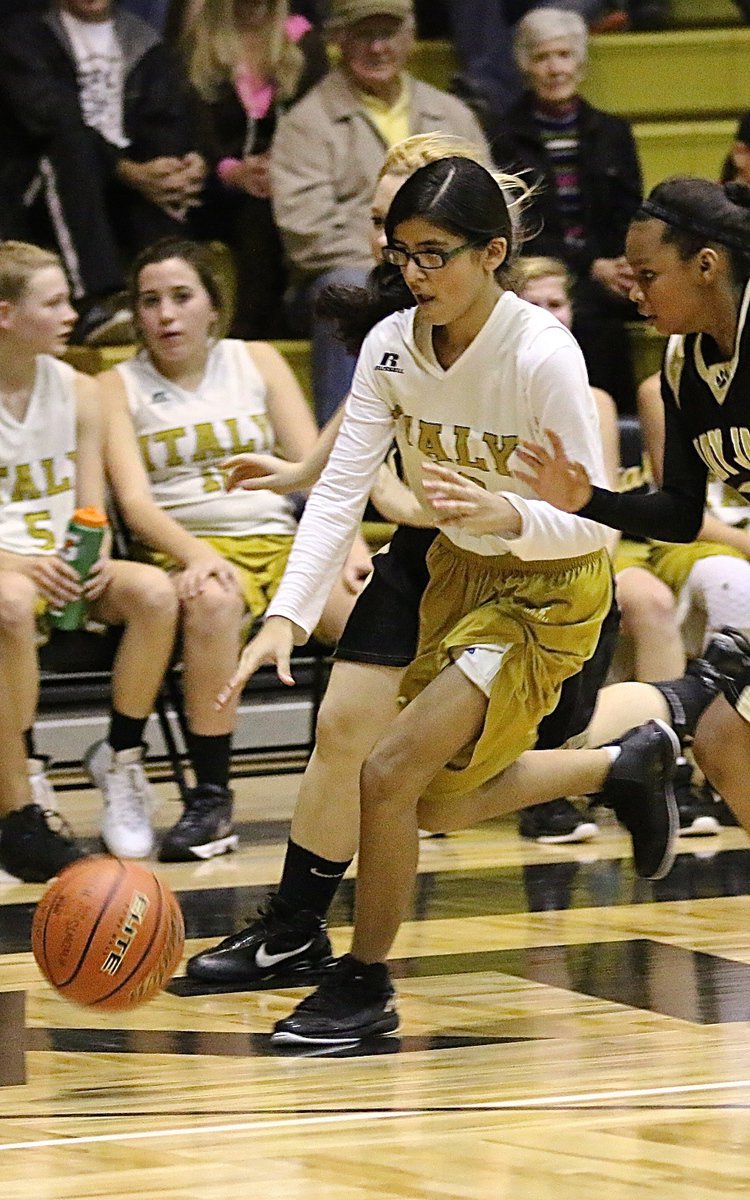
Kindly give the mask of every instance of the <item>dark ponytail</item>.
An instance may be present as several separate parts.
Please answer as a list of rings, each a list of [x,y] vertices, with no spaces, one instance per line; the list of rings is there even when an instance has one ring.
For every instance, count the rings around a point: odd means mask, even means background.
[[[750,186],[747,184],[738,180],[726,182],[723,187],[724,192],[730,201],[736,206],[750,211]]]
[[[416,306],[414,297],[404,281],[400,269],[381,262],[372,271],[365,285],[361,287],[346,285],[330,285],[322,291],[315,306],[317,315],[330,320],[334,326],[337,337],[352,355],[358,354],[364,340],[372,328],[386,317],[397,311]]]

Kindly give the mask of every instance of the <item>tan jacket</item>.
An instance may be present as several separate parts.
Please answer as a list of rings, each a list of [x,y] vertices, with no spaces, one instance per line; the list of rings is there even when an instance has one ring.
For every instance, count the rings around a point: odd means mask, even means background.
[[[271,151],[271,175],[274,215],[290,262],[301,276],[313,277],[340,266],[369,267],[371,263],[368,235],[371,201],[387,147],[366,113],[341,68],[325,77],[279,121]],[[405,76],[410,90],[410,133],[440,131],[466,138],[488,149],[478,120],[463,102],[409,75]]]

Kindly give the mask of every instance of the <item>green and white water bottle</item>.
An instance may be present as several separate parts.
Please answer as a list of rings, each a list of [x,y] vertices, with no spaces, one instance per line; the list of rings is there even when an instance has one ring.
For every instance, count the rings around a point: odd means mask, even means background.
[[[69,523],[60,557],[75,569],[83,583],[99,556],[103,539],[108,526],[108,521],[105,513],[94,507],[78,508]],[[49,610],[49,615],[52,625],[57,629],[71,631],[80,628],[86,617],[86,601],[81,598],[77,600],[65,603],[63,607]]]

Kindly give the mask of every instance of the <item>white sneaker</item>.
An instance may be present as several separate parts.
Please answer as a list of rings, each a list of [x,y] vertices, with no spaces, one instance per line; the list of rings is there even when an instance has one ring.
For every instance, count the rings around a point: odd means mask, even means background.
[[[31,790],[32,802],[44,811],[58,811],[57,797],[46,773],[50,761],[46,755],[27,759],[27,770]]]
[[[115,753],[106,740],[93,745],[85,754],[84,765],[93,783],[101,790],[104,800],[104,807],[101,824],[101,836],[110,853],[120,858],[147,858],[154,850],[154,836],[151,824],[151,815],[155,807],[155,798],[142,764],[143,750],[141,746]]]

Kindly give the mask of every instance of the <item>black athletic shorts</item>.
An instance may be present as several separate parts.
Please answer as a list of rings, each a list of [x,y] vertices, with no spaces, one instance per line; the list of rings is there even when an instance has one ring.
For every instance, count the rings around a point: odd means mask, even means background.
[[[538,727],[536,749],[552,749],[562,746],[570,738],[582,733],[589,726],[594,710],[598,694],[605,681],[616,645],[620,622],[620,613],[614,596],[612,604],[602,624],[597,646],[592,657],[585,662],[578,673],[567,678],[563,683],[559,700],[555,709],[544,718]]]
[[[415,657],[418,639],[420,602],[429,578],[426,562],[427,552],[436,535],[436,530],[398,526],[388,547],[373,556],[373,572],[366,586],[358,598],[339,641],[334,659],[405,668]]]

